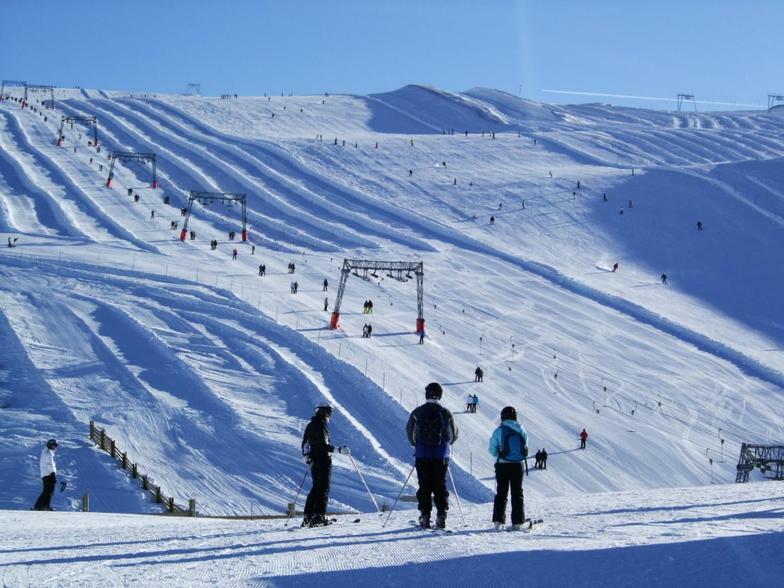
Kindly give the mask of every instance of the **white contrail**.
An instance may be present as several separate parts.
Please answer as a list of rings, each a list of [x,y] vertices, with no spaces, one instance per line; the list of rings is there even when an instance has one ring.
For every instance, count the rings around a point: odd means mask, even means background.
[[[676,102],[676,98],[655,97],[632,95],[617,94],[576,91],[552,90],[543,89],[542,92],[547,93],[603,97],[619,98],[641,100]],[[726,102],[699,100],[694,100],[698,104],[716,105],[755,108],[765,108],[760,104],[749,104]]]

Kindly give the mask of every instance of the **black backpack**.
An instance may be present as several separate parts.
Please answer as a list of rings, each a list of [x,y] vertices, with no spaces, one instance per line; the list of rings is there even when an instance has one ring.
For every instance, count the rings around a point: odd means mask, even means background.
[[[447,420],[444,416],[444,410],[438,405],[427,404],[420,414],[417,423],[417,431],[416,440],[426,446],[441,446],[447,439],[446,429],[447,425]]]
[[[501,447],[498,453],[499,458],[509,461],[518,462],[522,462],[527,455],[527,448],[522,434],[515,430],[506,426],[502,426],[502,436]]]

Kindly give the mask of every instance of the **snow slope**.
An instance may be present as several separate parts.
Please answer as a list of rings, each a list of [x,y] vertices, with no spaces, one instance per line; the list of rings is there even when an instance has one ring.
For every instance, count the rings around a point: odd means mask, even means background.
[[[546,447],[552,457],[547,472],[533,471],[526,489],[534,503],[553,496],[701,485],[732,480],[740,442],[782,442],[782,307],[775,300],[782,261],[781,118],[764,113],[681,114],[588,105],[551,107],[482,88],[459,94],[411,85],[393,92],[371,96],[242,97],[236,100],[173,96],[139,99],[118,93],[74,91],[63,97],[62,112],[98,116],[103,150],[89,149],[87,129],[67,128],[63,147],[54,145],[60,112],[21,110],[16,102],[0,101],[0,225],[19,247],[2,249],[0,296],[5,357],[0,397],[10,418],[3,427],[2,477],[19,481],[0,486],[0,505],[22,507],[36,495],[35,460],[42,440],[56,433],[73,487],[60,508],[75,508],[78,496],[89,488],[97,511],[157,510],[105,457],[86,445],[87,422],[93,418],[180,503],[194,496],[204,514],[282,511],[303,478],[298,440],[315,403],[332,402],[338,410],[332,426],[336,444],[349,443],[376,496],[392,503],[412,462],[402,431],[408,411],[421,402],[424,384],[441,380],[461,431],[452,466],[461,495],[470,504],[493,498],[492,460],[485,448],[502,406],[514,404],[531,436],[531,448]],[[426,345],[416,347],[414,281],[349,279],[338,332],[326,328],[343,257],[421,260],[425,265]],[[239,230],[237,209],[195,205],[190,225],[198,239],[180,242],[171,226],[191,189],[248,193],[251,244],[227,241],[226,231]],[[367,511],[373,507],[350,463],[337,456],[332,495],[334,509]],[[149,189],[149,169],[117,165],[113,188],[105,188],[107,154],[115,149],[157,152],[161,189]],[[481,397],[478,414],[462,412],[469,391]],[[581,427],[591,434],[588,452],[575,451]],[[367,320],[375,327],[372,340],[358,336]],[[373,316],[360,315],[361,302],[375,301]],[[486,381],[475,385],[471,374],[480,364]],[[298,265],[293,277],[283,267],[292,260]],[[141,196],[138,204],[125,193],[129,187]],[[293,279],[300,283],[298,295],[288,293]]]

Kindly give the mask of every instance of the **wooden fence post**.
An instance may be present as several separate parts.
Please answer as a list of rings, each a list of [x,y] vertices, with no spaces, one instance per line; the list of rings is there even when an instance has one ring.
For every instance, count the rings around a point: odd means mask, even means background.
[[[148,490],[148,480],[146,475],[143,475],[141,476],[142,480],[142,489],[147,490]]]
[[[89,512],[89,493],[85,492],[82,497],[82,512]]]
[[[116,448],[115,441],[112,439],[110,442],[110,453],[112,458],[115,458],[116,456]]]
[[[156,490],[155,495],[157,504],[162,502],[162,498],[161,489],[159,485],[157,487],[156,485]]]
[[[132,478],[134,478],[134,479],[138,477],[138,467],[136,463],[132,464]]]
[[[95,427],[94,422],[95,421],[91,420],[89,422],[90,434],[89,436],[90,440],[94,440],[95,436]]]
[[[196,500],[194,499],[189,499],[189,504],[188,513],[190,517],[195,517],[196,515]]]
[[[122,455],[122,468],[123,470],[127,469],[128,465],[127,454],[127,452],[123,452]]]
[[[167,505],[169,513],[170,512],[174,512],[175,510],[174,498],[172,497],[171,496],[168,500],[168,505]]]
[[[105,433],[105,429],[101,429],[100,434],[100,448],[105,451],[105,437],[106,437]]]

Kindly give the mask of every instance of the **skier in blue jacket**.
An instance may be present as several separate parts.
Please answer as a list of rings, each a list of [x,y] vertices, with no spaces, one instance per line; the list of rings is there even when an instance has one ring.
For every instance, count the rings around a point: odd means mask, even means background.
[[[495,529],[501,529],[505,523],[507,495],[511,492],[511,513],[513,530],[522,530],[524,519],[524,508],[522,484],[523,480],[523,468],[522,463],[527,455],[527,434],[525,430],[518,422],[515,407],[507,406],[501,410],[501,425],[495,429],[490,439],[489,446],[489,453],[496,458],[495,470],[496,474],[497,490],[494,502],[493,521]]]

